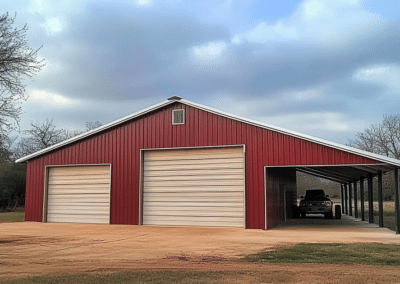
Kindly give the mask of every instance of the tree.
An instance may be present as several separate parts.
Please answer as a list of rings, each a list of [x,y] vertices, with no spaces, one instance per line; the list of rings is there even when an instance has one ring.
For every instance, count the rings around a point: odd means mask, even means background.
[[[382,122],[377,124],[373,124],[362,132],[356,133],[356,139],[353,140],[349,139],[348,145],[360,149],[393,158],[400,159],[400,115],[385,115]],[[385,201],[393,200],[393,172],[391,172],[383,176],[383,197]],[[375,190],[374,193],[374,199],[377,200],[377,191]],[[377,184],[377,181],[373,181],[376,185],[373,186],[376,188]]]
[[[15,159],[23,157],[61,142],[81,134],[85,132],[89,131],[102,125],[99,121],[86,123],[86,131],[76,130],[72,130],[64,128],[58,128],[53,124],[53,120],[46,119],[44,122],[31,122],[31,128],[22,132],[27,136],[21,138],[13,150],[14,155]]]
[[[94,121],[96,122],[86,122],[86,131],[90,131],[99,127],[103,125],[98,121]]]
[[[383,119],[382,123],[372,125],[368,128],[363,131],[356,134],[357,138],[353,140],[349,139],[348,145],[353,147],[394,158],[400,159],[400,115],[385,115]]]
[[[16,15],[12,18],[7,13],[0,16],[0,132],[1,138],[5,137],[5,132],[12,130],[18,123],[21,110],[19,103],[26,98],[25,91],[25,86],[22,80],[25,77],[31,77],[38,73],[44,65],[44,61],[38,59],[38,52],[41,48],[35,49],[30,48],[26,39],[26,33],[28,29],[26,23],[21,29],[13,28]]]

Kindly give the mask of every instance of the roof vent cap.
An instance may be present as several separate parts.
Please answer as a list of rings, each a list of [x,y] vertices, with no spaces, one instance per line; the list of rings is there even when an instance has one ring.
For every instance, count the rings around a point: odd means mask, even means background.
[[[171,96],[173,97],[169,97],[168,100],[181,100],[182,98],[178,96]]]

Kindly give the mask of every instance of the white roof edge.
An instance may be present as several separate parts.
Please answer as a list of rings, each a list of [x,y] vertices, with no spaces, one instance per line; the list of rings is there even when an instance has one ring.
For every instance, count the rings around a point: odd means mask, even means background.
[[[24,162],[36,157],[87,137],[123,123],[131,119],[136,118],[157,109],[176,102],[182,103],[191,106],[229,118],[259,127],[270,130],[301,139],[347,152],[389,164],[396,166],[400,166],[400,160],[395,159],[358,149],[340,144],[293,131],[263,123],[231,114],[206,106],[183,99],[178,100],[167,100],[134,113],[90,131],[61,142],[50,147],[41,150],[16,160],[17,163]]]
[[[41,155],[67,145],[71,143],[75,142],[87,137],[118,125],[137,117],[145,114],[152,111],[170,104],[177,101],[171,100],[167,100],[162,102],[126,116],[94,129],[58,143],[47,148],[43,149],[31,154],[16,160],[16,163],[24,162]]]
[[[400,160],[395,159],[355,148],[337,143],[318,138],[305,134],[270,125],[268,124],[237,116],[199,104],[195,103],[182,99],[180,102],[184,103],[191,106],[215,113],[216,114],[223,116],[249,124],[267,129],[287,135],[319,144],[354,154],[363,156],[368,158],[397,166],[400,166]]]

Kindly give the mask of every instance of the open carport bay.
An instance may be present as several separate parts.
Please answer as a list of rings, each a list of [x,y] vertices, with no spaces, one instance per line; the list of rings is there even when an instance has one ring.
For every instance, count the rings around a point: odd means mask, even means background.
[[[219,227],[178,227],[68,224],[27,222],[17,223],[6,223],[0,224],[0,255],[1,263],[0,277],[6,277],[55,273],[65,273],[89,271],[108,270],[116,271],[130,269],[173,268],[173,261],[184,259],[195,259],[195,269],[201,269],[210,264],[202,260],[221,260],[223,266],[226,260],[238,259],[242,256],[281,246],[302,243],[340,243],[375,242],[393,244],[400,244],[400,237],[392,231],[362,222],[346,216],[341,220],[326,220],[322,218],[293,219],[269,231]],[[186,264],[180,263],[176,268]]]

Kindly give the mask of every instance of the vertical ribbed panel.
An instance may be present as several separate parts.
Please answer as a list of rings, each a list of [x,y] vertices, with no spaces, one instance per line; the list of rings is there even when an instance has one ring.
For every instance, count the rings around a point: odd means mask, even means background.
[[[376,161],[293,137],[230,119],[179,103],[175,103],[103,132],[29,161],[27,169],[26,221],[42,221],[44,178],[44,171],[45,165],[57,165],[107,163],[112,163],[111,218],[111,224],[138,224],[139,216],[139,191],[140,149],[208,146],[245,144],[246,154],[246,228],[264,229],[264,166],[350,164],[376,163]],[[172,109],[184,108],[186,115],[184,125],[172,125]],[[277,220],[281,220],[281,216],[275,216],[271,213],[267,224],[274,224]],[[275,196],[266,196],[268,200],[273,203]]]

